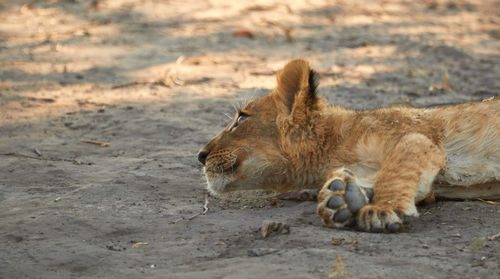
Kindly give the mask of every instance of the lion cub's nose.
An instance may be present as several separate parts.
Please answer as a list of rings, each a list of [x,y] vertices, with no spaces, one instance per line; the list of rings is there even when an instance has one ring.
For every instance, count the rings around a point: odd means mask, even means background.
[[[209,155],[210,151],[204,150],[203,150],[199,152],[198,156],[198,160],[204,165],[205,165],[207,156]]]

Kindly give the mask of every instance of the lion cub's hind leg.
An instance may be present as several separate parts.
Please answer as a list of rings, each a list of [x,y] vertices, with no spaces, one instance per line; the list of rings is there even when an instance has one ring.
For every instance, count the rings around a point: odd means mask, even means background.
[[[369,188],[363,188],[354,183],[355,179],[353,175],[349,170],[341,169],[333,172],[330,179],[329,178],[320,191],[318,197],[318,202],[317,211],[324,225],[330,227],[338,227],[336,228],[354,226],[356,223],[355,219],[358,212],[361,208],[370,203],[373,196],[373,191]]]

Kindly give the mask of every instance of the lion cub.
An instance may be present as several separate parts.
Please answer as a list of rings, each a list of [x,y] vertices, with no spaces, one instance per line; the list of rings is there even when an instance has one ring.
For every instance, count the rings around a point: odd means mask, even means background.
[[[267,189],[282,193],[302,189],[319,189],[317,211],[324,225],[331,227],[356,226],[360,229],[372,232],[399,232],[410,216],[419,216],[415,204],[422,201],[433,201],[435,196],[454,199],[483,198],[500,199],[500,101],[496,100],[430,109],[392,107],[368,111],[354,111],[334,105],[328,106],[323,98],[316,93],[317,75],[304,60],[294,60],[287,64],[277,75],[277,88],[267,95],[249,102],[238,111],[231,123],[207,144],[200,152],[198,157],[204,168],[209,190],[215,194],[236,190],[255,189]]]

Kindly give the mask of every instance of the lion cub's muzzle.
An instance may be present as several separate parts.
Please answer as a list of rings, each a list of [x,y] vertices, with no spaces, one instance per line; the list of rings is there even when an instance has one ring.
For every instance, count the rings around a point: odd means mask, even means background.
[[[205,154],[200,154],[205,151],[200,152],[199,156],[200,162],[204,163],[206,171],[216,174],[221,174],[228,173],[232,172],[236,170],[239,164],[237,162],[237,155],[232,152],[228,150],[220,150],[215,152],[211,152],[204,158]]]

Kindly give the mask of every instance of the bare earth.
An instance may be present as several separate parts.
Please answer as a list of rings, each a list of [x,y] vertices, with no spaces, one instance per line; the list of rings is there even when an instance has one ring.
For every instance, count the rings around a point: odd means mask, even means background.
[[[367,278],[500,278],[500,206],[482,201],[444,202],[420,207],[421,219],[415,220],[405,233],[391,235],[322,228],[313,202],[284,202],[282,207],[266,199],[266,193],[235,193],[233,199],[209,197],[208,213],[202,214],[205,197],[205,182],[195,153],[229,121],[224,114],[232,114],[239,103],[270,91],[275,85],[274,73],[292,58],[306,58],[322,75],[320,92],[332,102],[359,110],[392,105],[434,106],[486,99],[500,94],[500,6],[496,0],[416,1],[234,1],[82,0],[10,1],[0,2],[0,278],[319,278],[338,277]],[[290,224],[290,234],[272,234],[264,239],[259,231],[263,220],[269,219]],[[109,143],[106,148],[81,140],[92,140]]]

